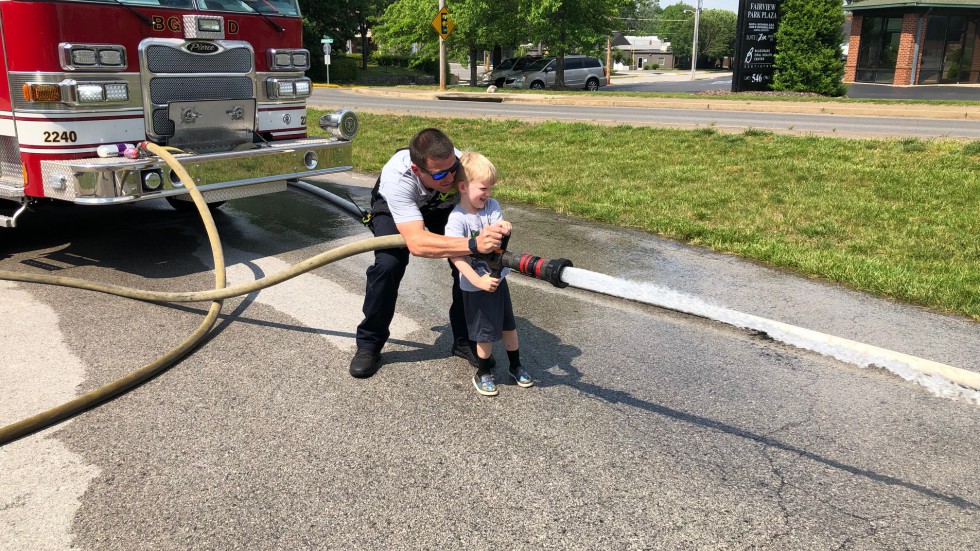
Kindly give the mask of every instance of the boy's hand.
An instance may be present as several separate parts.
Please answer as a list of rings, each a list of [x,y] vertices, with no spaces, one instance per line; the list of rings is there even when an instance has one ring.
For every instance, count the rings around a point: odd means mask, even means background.
[[[509,222],[504,220],[499,220],[497,224],[505,235],[509,235],[512,230],[513,225]]]
[[[495,292],[499,284],[499,279],[491,277],[489,274],[484,274],[486,275],[481,276],[479,283],[477,287],[484,291],[491,292]]]
[[[499,223],[484,227],[476,238],[478,251],[483,254],[491,253],[500,247],[503,237],[507,234],[502,231]]]

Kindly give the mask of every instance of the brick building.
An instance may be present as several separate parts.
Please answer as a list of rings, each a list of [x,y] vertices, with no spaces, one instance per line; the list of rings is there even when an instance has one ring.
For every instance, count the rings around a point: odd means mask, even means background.
[[[848,0],[844,9],[852,13],[845,78],[845,82],[868,82],[898,85],[980,83],[980,0]]]

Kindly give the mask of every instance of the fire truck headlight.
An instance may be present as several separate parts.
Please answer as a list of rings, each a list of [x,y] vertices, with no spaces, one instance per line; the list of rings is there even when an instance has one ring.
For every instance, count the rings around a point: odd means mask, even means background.
[[[85,66],[93,66],[97,64],[97,53],[95,49],[80,48],[76,48],[71,51],[71,60],[74,65]]]
[[[272,71],[307,71],[310,67],[310,62],[309,51],[304,49],[268,49],[268,57],[269,69]]]
[[[311,92],[310,90],[311,82],[308,80],[296,80],[295,83],[295,93],[297,97],[305,97],[309,96]]]
[[[99,51],[99,63],[104,66],[119,66],[124,65],[124,57],[121,51],[105,49]]]
[[[197,19],[197,30],[203,32],[221,32],[223,29],[223,23],[222,19],[216,18],[209,18],[201,17]]]
[[[295,83],[292,81],[278,81],[276,84],[276,92],[279,97],[290,97],[295,95]]]
[[[100,84],[78,84],[76,87],[76,96],[79,103],[88,103],[103,102],[105,99],[105,92],[104,87]]]
[[[105,86],[105,99],[110,102],[121,101],[129,101],[128,84],[124,83],[107,83]]]
[[[307,51],[303,50],[298,52],[297,52],[292,55],[292,63],[295,68],[304,70],[309,69],[309,56]]]
[[[106,44],[92,44],[60,43],[59,48],[59,54],[62,68],[68,71],[84,70],[89,71],[121,71],[127,68],[125,47],[120,45]]]

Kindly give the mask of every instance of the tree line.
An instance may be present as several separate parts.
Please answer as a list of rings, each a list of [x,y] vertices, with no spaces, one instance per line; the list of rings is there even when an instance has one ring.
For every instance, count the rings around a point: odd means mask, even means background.
[[[693,52],[694,6],[684,3],[661,7],[658,0],[445,0],[456,27],[446,42],[449,58],[468,62],[474,82],[483,52],[490,52],[495,63],[504,55],[525,53],[529,45],[543,45],[549,54],[561,59],[568,54],[587,54],[605,59],[607,39],[615,33],[642,36],[655,36],[670,43],[678,67],[705,66],[735,53],[737,14],[726,10],[708,9],[700,13],[698,52]],[[335,50],[344,48],[348,40],[360,40],[361,52],[369,52],[368,35],[379,52],[410,55],[417,63],[438,59],[438,36],[430,24],[438,9],[438,0],[298,0],[304,15],[304,45],[313,52],[321,52],[320,38],[324,35],[333,37]],[[830,77],[818,78],[796,75],[788,85],[787,90],[802,83],[810,87],[813,81],[833,80],[838,70],[833,60],[840,57],[839,48],[842,39],[843,9],[839,0],[784,0],[796,11],[780,29],[789,52],[778,44],[787,73],[813,72],[815,65],[807,53],[807,40],[818,39],[829,44],[819,50],[819,63],[831,63]],[[834,93],[825,81],[818,93]],[[365,69],[370,58],[363,54],[360,64]],[[322,66],[322,56],[314,55],[314,63]],[[561,65],[560,61],[557,78],[561,82]],[[777,55],[777,85],[780,60]]]

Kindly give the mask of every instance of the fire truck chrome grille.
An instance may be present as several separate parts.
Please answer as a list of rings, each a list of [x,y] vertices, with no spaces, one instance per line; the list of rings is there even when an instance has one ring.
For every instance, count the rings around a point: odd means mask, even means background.
[[[149,86],[151,100],[154,104],[161,105],[176,101],[236,99],[249,99],[253,97],[253,84],[251,79],[247,77],[158,77],[151,80]]]
[[[146,53],[148,70],[153,73],[249,73],[252,69],[252,51],[246,48],[236,48],[205,56],[190,53],[173,47],[160,45],[152,45],[147,48]]]

